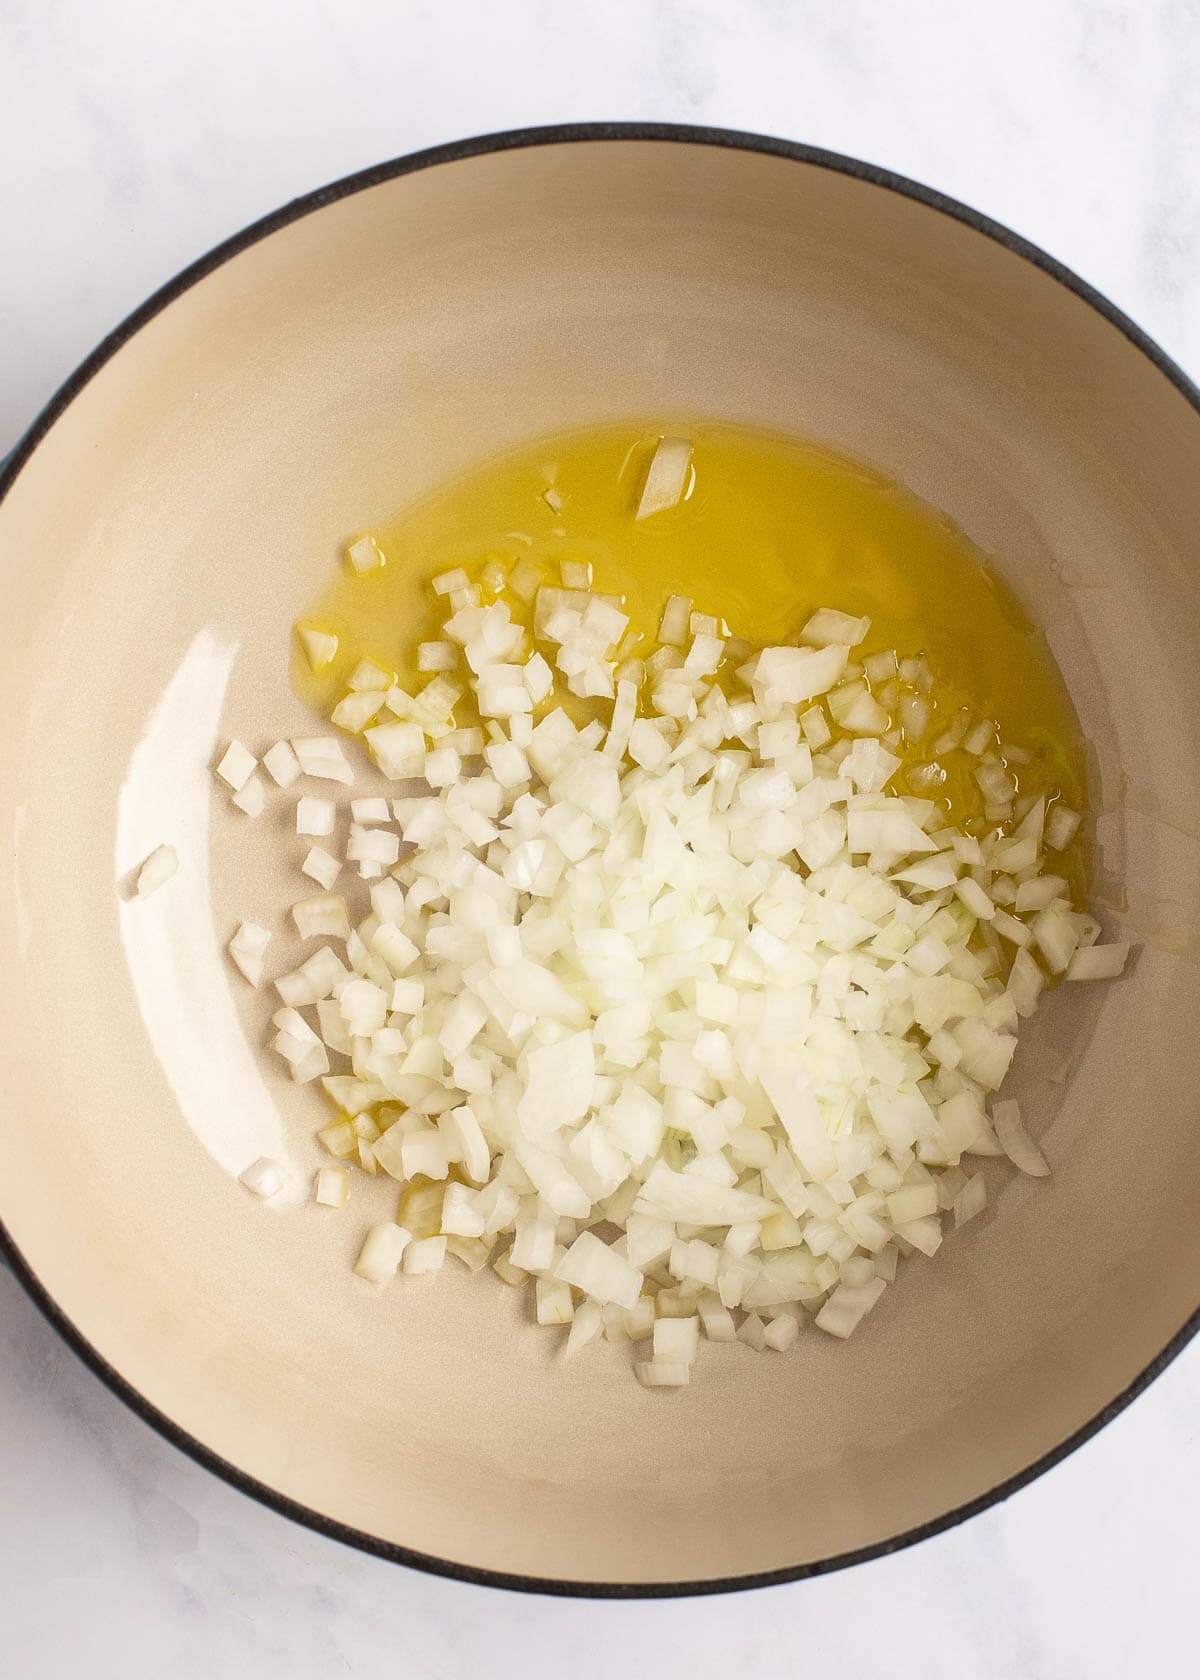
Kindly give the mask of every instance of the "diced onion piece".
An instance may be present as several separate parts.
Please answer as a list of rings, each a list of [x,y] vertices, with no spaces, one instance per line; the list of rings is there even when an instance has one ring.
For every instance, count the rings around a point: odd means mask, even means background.
[[[862,683],[849,683],[836,688],[830,693],[828,703],[834,719],[844,729],[861,735],[879,735],[889,727],[889,714]]]
[[[656,1361],[667,1363],[676,1362],[691,1364],[698,1355],[700,1320],[698,1316],[660,1319],[653,1326],[653,1356]]]
[[[535,1289],[537,1322],[542,1325],[565,1324],[570,1323],[574,1315],[573,1299],[570,1285],[558,1280],[539,1277],[536,1281]]]
[[[311,668],[316,672],[330,664],[338,653],[338,636],[311,627],[297,626],[297,634],[304,648]]]
[[[296,834],[318,837],[325,837],[332,833],[336,818],[336,808],[333,800],[305,795],[296,803]]]
[[[317,1203],[334,1208],[341,1208],[347,1204],[349,1197],[349,1181],[347,1172],[343,1169],[335,1168],[322,1168],[317,1171],[314,1187],[314,1198]]]
[[[420,775],[424,767],[425,751],[425,737],[421,725],[414,721],[400,721],[368,728],[364,733],[366,741],[382,773],[391,780],[399,780]]]
[[[761,1317],[755,1312],[749,1312],[743,1320],[737,1331],[737,1339],[758,1351],[762,1351],[766,1346],[765,1325]]]
[[[952,1205],[955,1226],[956,1230],[982,1212],[987,1202],[986,1184],[982,1174],[976,1172],[967,1181],[956,1197]]]
[[[822,648],[768,647],[759,654],[753,669],[753,681],[769,705],[797,705],[827,693],[841,677],[847,662],[847,648],[837,644]]]
[[[293,1008],[305,1007],[331,995],[335,987],[347,978],[347,969],[330,947],[324,946],[314,953],[293,973],[282,976],[274,982],[276,990],[285,1003]]]
[[[1081,817],[1079,813],[1062,804],[1056,804],[1050,812],[1045,823],[1045,843],[1049,850],[1062,851],[1074,837],[1080,825]]]
[[[265,791],[261,778],[252,774],[235,795],[231,801],[248,816],[256,818],[261,814],[265,806]]]
[[[375,862],[386,868],[395,863],[399,855],[400,837],[394,831],[366,828],[357,823],[352,823],[346,850],[347,860],[354,862]]]
[[[467,1177],[475,1184],[484,1184],[488,1179],[491,1163],[491,1149],[471,1108],[468,1103],[450,1111],[439,1124],[454,1150],[454,1159],[460,1163]]]
[[[848,647],[855,646],[865,638],[870,628],[871,621],[869,617],[858,617],[830,608],[820,608],[812,615],[802,629],[800,639],[811,646],[820,647],[835,645]]]
[[[442,1236],[432,1236],[410,1242],[405,1249],[402,1262],[403,1271],[407,1275],[423,1275],[441,1269],[446,1255],[446,1238]]]
[[[338,1157],[345,1157],[355,1153],[359,1141],[352,1125],[346,1120],[325,1128],[318,1134],[319,1139],[328,1151]]]
[[[303,773],[314,778],[330,780],[348,784],[354,780],[354,772],[345,756],[339,741],[331,737],[292,739],[291,744]]]
[[[256,1195],[264,1199],[272,1197],[283,1187],[284,1175],[278,1163],[268,1158],[260,1158],[244,1170],[240,1175],[240,1182]]]
[[[462,768],[460,756],[452,747],[441,747],[426,755],[424,770],[425,779],[431,787],[437,789],[449,787],[459,780]]]
[[[675,1172],[660,1162],[654,1166],[644,1183],[636,1205],[637,1210],[670,1220],[705,1225],[727,1225],[745,1220],[761,1218],[773,1211],[770,1203],[753,1193],[727,1187],[696,1175]]]
[[[1066,882],[1062,877],[1047,875],[1018,883],[1014,907],[1018,914],[1039,911],[1046,908],[1066,891]]]
[[[799,1321],[789,1314],[783,1313],[771,1320],[765,1327],[763,1333],[764,1345],[776,1351],[785,1351],[795,1343],[799,1330]]]
[[[395,1276],[408,1248],[413,1245],[410,1231],[394,1223],[380,1223],[370,1228],[354,1267],[355,1274],[375,1284],[380,1284]]]
[[[140,867],[136,882],[135,893],[138,898],[145,898],[157,890],[178,871],[179,864],[178,855],[171,845],[161,845],[151,852]]]
[[[894,1225],[899,1225],[937,1212],[936,1188],[931,1184],[906,1187],[894,1192],[886,1198],[888,1214]]]
[[[885,1288],[884,1280],[877,1277],[874,1282],[858,1286],[839,1284],[818,1312],[814,1321],[819,1328],[836,1337],[844,1339],[850,1336],[863,1318],[878,1301]]]
[[[560,576],[564,588],[576,590],[589,590],[592,582],[592,563],[564,559],[560,564]]]
[[[991,921],[996,913],[994,903],[981,886],[971,877],[963,877],[955,886],[955,895],[968,911],[980,920]]]
[[[355,668],[348,678],[347,685],[350,690],[357,692],[375,691],[386,692],[392,686],[393,678],[386,672],[369,660],[362,660]]]
[[[649,1361],[636,1362],[634,1367],[637,1378],[644,1387],[681,1387],[689,1384],[691,1368],[687,1362],[669,1362],[653,1359]]]
[[[580,1233],[557,1266],[555,1276],[562,1281],[572,1284],[601,1304],[613,1302],[628,1309],[635,1304],[640,1293],[643,1280],[642,1274],[590,1231]]]
[[[1067,912],[1051,904],[1037,914],[1031,925],[1032,936],[1053,973],[1065,973],[1076,951],[1079,941],[1079,929],[1073,917]]]
[[[1005,1153],[1021,1171],[1032,1176],[1048,1176],[1050,1168],[1041,1151],[1029,1136],[1022,1123],[1019,1102],[1007,1099],[993,1103],[991,1117],[995,1133]]]
[[[284,788],[290,786],[301,774],[300,765],[288,741],[278,741],[264,754],[262,763],[278,786]]]
[[[347,547],[347,556],[353,568],[357,573],[362,574],[383,566],[385,562],[385,558],[374,538],[365,534]]]
[[[256,988],[262,983],[265,967],[265,953],[272,937],[268,930],[255,923],[242,922],[230,942],[228,948],[231,958],[249,984]]]
[[[718,1296],[701,1296],[699,1303],[699,1314],[706,1338],[711,1341],[722,1342],[731,1342],[736,1340],[736,1327],[732,1314],[721,1302]]]
[[[526,604],[533,601],[542,582],[542,574],[535,563],[526,558],[521,558],[514,566],[508,578],[508,590],[518,600]]]
[[[1016,918],[997,908],[991,920],[992,926],[996,933],[1018,946],[1023,947],[1029,943],[1032,937],[1030,929]]]
[[[452,643],[444,641],[420,643],[417,652],[417,670],[425,672],[445,672],[454,671],[458,665],[459,656]]]
[[[519,1287],[525,1283],[529,1275],[527,1271],[514,1263],[509,1253],[504,1253],[492,1261],[493,1270],[500,1279],[511,1287]]]
[[[636,515],[639,520],[676,506],[682,498],[687,483],[693,448],[691,440],[663,437],[658,443],[649,467]]]
[[[603,1311],[600,1304],[586,1299],[575,1308],[564,1350],[565,1356],[571,1356],[598,1337],[603,1325]]]
[[[291,907],[291,915],[301,939],[327,935],[343,939],[349,938],[350,926],[348,912],[344,899],[337,895],[327,893],[296,902]]]
[[[229,744],[216,769],[216,774],[236,793],[242,789],[256,768],[257,760],[240,742],[234,739]]]
[[[1008,980],[1007,991],[1012,998],[1019,1016],[1027,1018],[1035,1012],[1042,991],[1045,985],[1045,977],[1032,956],[1024,949],[1019,949],[1014,957]]]
[[[1091,980],[1115,978],[1123,972],[1130,948],[1129,943],[1114,943],[1107,945],[1095,945],[1075,952],[1067,966],[1065,978],[1069,980]]]
[[[332,887],[341,871],[342,866],[339,860],[319,846],[310,849],[301,866],[302,873],[307,875],[327,890]]]
[[[336,726],[352,733],[359,733],[376,716],[383,704],[383,696],[377,692],[365,691],[359,692],[349,691],[333,709],[331,720]]]

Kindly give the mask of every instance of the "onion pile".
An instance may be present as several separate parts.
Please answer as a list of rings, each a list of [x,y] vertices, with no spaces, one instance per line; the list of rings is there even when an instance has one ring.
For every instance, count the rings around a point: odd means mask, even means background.
[[[319,1136],[338,1164],[317,1174],[316,1200],[343,1207],[356,1171],[389,1175],[402,1185],[396,1219],[368,1230],[356,1270],[372,1282],[438,1270],[447,1255],[533,1289],[538,1322],[563,1327],[567,1354],[600,1337],[646,1343],[634,1369],[648,1387],[686,1384],[703,1337],[784,1351],[806,1323],[847,1338],[878,1301],[903,1255],[937,1252],[947,1219],[961,1226],[987,1202],[976,1158],[1006,1153],[1026,1173],[1048,1171],[1012,1100],[992,1103],[1047,981],[1117,975],[1127,948],[1098,945],[1099,923],[1075,909],[1055,861],[1080,821],[1059,799],[1021,797],[994,725],[957,714],[939,734],[936,681],[922,656],[856,655],[870,622],[828,606],[811,615],[796,645],[753,649],[679,595],[668,600],[656,641],[643,642],[615,597],[592,591],[590,567],[570,562],[550,581],[528,560],[433,580],[448,609],[441,638],[417,649],[415,692],[369,661],[359,664],[332,715],[394,787],[345,801],[329,795],[357,775],[337,737],[276,743],[262,765],[281,789],[305,777],[295,829],[313,842],[301,867],[320,889],[291,906],[296,932],[318,944],[299,967],[277,977],[273,1046],[297,1082],[321,1081],[338,1114]],[[657,516],[682,496],[691,449],[665,439],[637,517]],[[968,761],[982,802],[982,820],[954,828],[935,795],[954,759]],[[252,754],[233,742],[217,770],[252,816],[262,787]],[[229,953],[251,985],[264,980],[268,930],[243,923]],[[354,907],[334,888],[347,867],[371,902]],[[304,640],[315,663],[330,659],[332,637],[310,630]],[[245,1178],[260,1195],[279,1187],[262,1161]],[[375,565],[376,545],[364,539],[351,563]],[[900,771],[931,797],[892,791]]]

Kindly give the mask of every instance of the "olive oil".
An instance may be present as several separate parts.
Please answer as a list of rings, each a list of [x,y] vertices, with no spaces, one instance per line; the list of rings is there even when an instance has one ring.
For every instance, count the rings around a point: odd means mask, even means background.
[[[532,560],[555,585],[563,560],[591,562],[595,590],[619,596],[651,647],[664,602],[672,593],[689,596],[696,611],[725,619],[731,633],[756,645],[793,641],[816,606],[829,606],[871,618],[870,633],[853,658],[894,649],[902,659],[923,654],[935,678],[933,721],[920,741],[903,741],[896,787],[940,800],[954,824],[981,831],[986,814],[970,755],[960,750],[941,754],[942,782],[928,785],[934,745],[958,715],[997,724],[1001,755],[1018,788],[1018,809],[1040,794],[1085,809],[1083,741],[1071,702],[1044,639],[986,558],[952,522],[870,468],[808,442],[713,422],[603,426],[536,442],[475,469],[403,511],[389,527],[372,533],[386,563],[361,575],[346,566],[302,620],[338,636],[337,659],[314,674],[298,649],[292,671],[298,692],[326,715],[345,691],[346,677],[367,656],[412,686],[416,644],[436,638],[448,608],[428,588],[433,575],[461,565],[475,580],[489,561]],[[693,440],[692,472],[681,504],[641,521],[634,517],[649,462],[663,432]],[[1060,866],[1081,898],[1087,883],[1084,841],[1077,840]]]

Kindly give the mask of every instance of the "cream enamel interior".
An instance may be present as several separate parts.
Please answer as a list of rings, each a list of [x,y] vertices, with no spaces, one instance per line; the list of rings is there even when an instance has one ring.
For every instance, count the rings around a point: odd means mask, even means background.
[[[76,1329],[148,1402],[201,1444],[273,1491],[365,1535],[464,1565],[574,1582],[669,1583],[789,1568],[875,1544],[974,1499],[1058,1445],[1139,1376],[1200,1301],[1197,928],[1200,915],[1200,713],[1194,652],[1200,615],[1200,414],[1116,327],[1033,265],[954,219],[876,185],[793,158],[633,139],[544,145],[442,163],[330,203],[233,256],[150,319],[90,380],[41,441],[0,508],[0,582],[7,604],[0,809],[6,870],[0,900],[6,1093],[0,1108],[0,1217],[30,1267]],[[305,1179],[318,1100],[259,1064],[270,999],[248,995],[221,954],[237,919],[283,903],[276,855],[294,851],[281,800],[257,826],[230,809],[208,774],[214,746],[234,733],[258,749],[306,717],[286,686],[289,625],[334,563],[342,540],[464,466],[540,432],[654,411],[703,414],[798,432],[865,458],[953,516],[999,563],[1049,637],[1095,751],[1100,904],[1146,943],[1125,981],[1053,998],[1019,1056],[1017,1086],[1058,1170],[1046,1185],[1001,1178],[989,1213],[930,1262],[914,1261],[850,1344],[811,1334],[786,1358],[711,1347],[689,1391],[647,1394],[630,1377],[626,1350],[600,1347],[564,1366],[516,1293],[452,1264],[439,1282],[376,1294],[349,1273],[364,1214],[254,1204],[234,1175],[259,1153],[279,1154]],[[178,846],[180,875],[146,904],[123,904],[113,883],[162,840]]]

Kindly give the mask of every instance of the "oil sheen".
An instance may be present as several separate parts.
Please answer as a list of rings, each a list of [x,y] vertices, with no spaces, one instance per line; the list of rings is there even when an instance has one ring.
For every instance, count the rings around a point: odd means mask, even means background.
[[[905,792],[909,775],[932,758],[931,745],[960,709],[995,723],[1021,801],[1044,794],[1086,810],[1082,735],[1064,684],[1044,639],[987,558],[952,522],[881,474],[815,444],[740,427],[674,420],[610,425],[548,438],[487,462],[407,508],[386,528],[372,532],[386,559],[383,567],[360,575],[345,566],[301,620],[339,636],[338,658],[315,674],[297,651],[292,676],[299,695],[328,716],[358,659],[368,657],[412,684],[416,643],[436,638],[448,608],[429,591],[431,576],[460,565],[475,577],[487,562],[531,558],[555,584],[562,560],[591,561],[595,590],[617,595],[650,646],[667,595],[687,595],[697,611],[723,617],[732,633],[757,645],[793,641],[816,606],[871,616],[871,630],[855,658],[894,648],[901,658],[923,654],[935,677],[935,718],[923,741],[904,745],[896,785]],[[688,492],[678,507],[639,521],[635,514],[650,457],[663,434],[689,437],[694,447]],[[956,824],[973,829],[983,824],[983,806],[966,753],[946,754],[946,779],[935,794]],[[1082,900],[1088,879],[1085,842],[1078,840],[1060,866]]]

